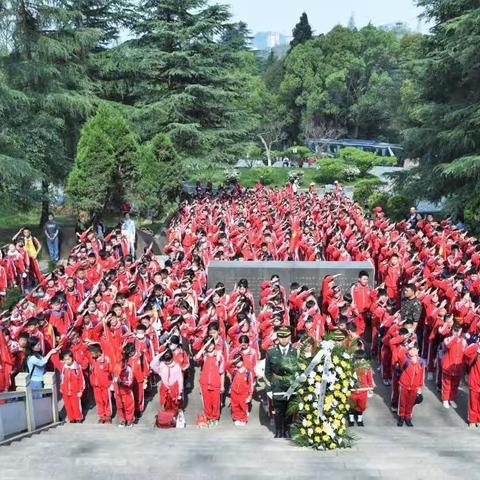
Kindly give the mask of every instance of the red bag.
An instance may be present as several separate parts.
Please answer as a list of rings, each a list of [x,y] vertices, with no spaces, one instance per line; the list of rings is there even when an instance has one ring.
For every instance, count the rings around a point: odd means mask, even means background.
[[[168,410],[170,411],[158,411],[156,418],[155,426],[158,428],[164,428],[162,429],[171,428],[175,428],[176,426],[176,411]]]

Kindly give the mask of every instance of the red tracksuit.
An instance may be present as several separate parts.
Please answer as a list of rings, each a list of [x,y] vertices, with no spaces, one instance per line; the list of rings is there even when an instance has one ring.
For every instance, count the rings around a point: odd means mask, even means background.
[[[367,314],[370,310],[371,304],[372,304],[371,297],[371,289],[367,286],[362,286],[359,282],[351,288],[351,293],[353,301],[353,305],[358,313],[355,317],[355,321],[357,328],[357,332],[361,337],[365,330]]]
[[[442,375],[442,401],[456,401],[458,393],[458,389],[464,369],[464,351],[467,345],[465,340],[457,336],[450,336],[444,340],[443,345],[444,349],[444,353],[441,359]]]
[[[480,345],[476,343],[467,346],[464,352],[465,359],[469,367],[468,378],[469,393],[468,408],[468,423],[480,423],[480,363],[479,359],[480,351]]]
[[[368,388],[374,388],[373,370],[370,368],[361,367],[357,369],[357,375],[359,384],[356,390],[353,391],[350,399],[352,406],[352,410],[359,413],[363,413],[367,409],[368,395]]]
[[[225,364],[223,355],[220,350],[215,350],[211,353],[205,353],[202,358],[203,364],[200,376],[200,383],[204,408],[204,413],[208,420],[219,420],[220,414],[221,377],[225,371]]]
[[[134,396],[135,402],[135,411],[138,415],[144,411],[144,389],[145,383],[148,379],[149,371],[148,364],[146,363],[144,354],[137,353],[136,351],[135,355],[130,358],[128,362],[129,366],[132,368],[133,376],[133,381],[132,388]]]
[[[419,357],[417,357],[415,362],[411,359],[405,351],[400,351],[399,356],[399,361],[402,371],[399,382],[400,386],[399,397],[399,406],[398,413],[399,417],[406,419],[411,419],[416,398],[419,391],[424,384],[425,368],[425,361]]]
[[[90,364],[90,383],[92,387],[94,395],[97,410],[97,414],[100,420],[105,420],[110,421],[112,416],[112,408],[110,388],[112,384],[111,368],[109,358],[102,354],[98,359],[91,359]]]
[[[135,405],[134,396],[132,390],[133,378],[133,370],[128,364],[124,364],[117,383],[114,384],[115,399],[118,415],[120,419],[128,424],[133,424],[135,417]]]
[[[235,368],[232,373],[232,380],[230,392],[232,420],[234,421],[248,422],[248,405],[247,401],[253,392],[253,373],[245,367],[242,372]]]
[[[62,366],[60,390],[64,401],[65,408],[69,422],[83,420],[81,397],[85,388],[85,381],[81,367],[75,362],[70,366],[64,365]]]

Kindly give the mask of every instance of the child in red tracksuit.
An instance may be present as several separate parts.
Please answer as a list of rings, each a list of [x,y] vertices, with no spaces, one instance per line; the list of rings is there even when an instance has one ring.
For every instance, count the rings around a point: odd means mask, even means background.
[[[90,371],[90,384],[92,387],[97,410],[98,419],[98,423],[111,423],[112,415],[111,390],[112,384],[112,379],[111,366],[109,358],[103,354],[102,350],[99,344],[91,344],[88,348],[91,358],[89,367]]]
[[[220,417],[220,397],[224,392],[225,362],[222,351],[216,349],[215,343],[213,337],[207,336],[204,341],[204,345],[196,355],[195,360],[203,363],[200,375],[200,382],[202,397],[204,408],[204,413],[210,425],[217,425]]]
[[[128,355],[129,353],[128,363],[132,370],[133,374],[133,379],[132,390],[134,395],[135,407],[135,415],[138,419],[142,414],[144,410],[144,392],[148,382],[149,369],[146,361],[145,354],[138,351],[136,351],[136,346],[131,343],[126,345],[126,350],[128,347]]]
[[[480,427],[480,345],[477,343],[473,343],[466,348],[464,352],[464,358],[467,364],[469,393],[468,406],[468,421],[469,427]]]
[[[456,323],[452,328],[452,335],[448,337],[443,341],[442,348],[441,364],[442,372],[442,400],[445,408],[449,408],[450,404],[455,409],[457,406],[456,401],[460,382],[464,371],[464,351],[467,346],[466,340],[462,338],[462,327]]]
[[[360,351],[355,354],[358,361],[356,372],[358,382],[358,386],[352,393],[350,398],[351,408],[348,421],[349,426],[353,426],[356,419],[356,421],[358,426],[363,427],[363,414],[367,408],[368,398],[372,396],[375,385],[373,375],[373,370],[365,359],[366,355],[364,351]]]
[[[133,369],[129,364],[129,360],[133,354],[128,344],[125,348],[123,352],[122,364],[119,376],[114,379],[114,385],[115,401],[120,422],[119,427],[132,427],[135,419],[135,402],[132,388],[134,380]]]
[[[82,368],[74,361],[72,351],[66,351],[63,355],[63,366],[61,370],[61,376],[60,391],[61,391],[68,420],[71,423],[80,423],[83,419],[81,400],[85,386],[85,380],[83,374]]]
[[[399,382],[400,386],[399,397],[398,422],[397,425],[401,427],[405,421],[407,426],[412,427],[413,425],[411,421],[414,407],[417,399],[417,395],[421,393],[421,389],[424,384],[425,370],[426,361],[419,357],[419,353],[417,347],[412,347],[408,350],[408,354],[404,349],[399,351],[398,361],[401,369],[401,373]]]
[[[240,352],[234,356],[233,363],[234,368],[232,373],[230,393],[231,403],[231,412],[233,421],[236,426],[244,426],[248,421],[248,406],[251,401],[253,390],[253,375],[251,371],[244,366],[242,354]]]

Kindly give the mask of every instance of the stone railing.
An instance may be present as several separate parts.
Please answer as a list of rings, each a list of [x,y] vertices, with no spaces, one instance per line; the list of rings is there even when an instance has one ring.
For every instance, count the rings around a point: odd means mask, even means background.
[[[33,390],[30,386],[30,378],[28,373],[20,373],[15,377],[16,391],[0,393],[0,442],[7,440],[22,434],[33,432],[43,427],[54,424],[59,423],[57,386],[54,372],[47,372],[43,377],[44,388],[39,390]]]

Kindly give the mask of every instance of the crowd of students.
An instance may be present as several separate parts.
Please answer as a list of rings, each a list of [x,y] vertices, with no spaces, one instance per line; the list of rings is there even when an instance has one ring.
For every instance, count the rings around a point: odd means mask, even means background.
[[[1,315],[0,354],[0,391],[15,388],[15,374],[29,370],[32,388],[41,389],[44,370],[58,369],[61,377],[61,390],[69,422],[83,421],[83,410],[92,394],[100,423],[112,423],[112,396],[121,426],[131,426],[144,410],[145,396],[159,388],[161,410],[177,415],[193,382],[192,367],[201,365],[199,380],[204,409],[201,421],[215,426],[220,417],[222,399],[229,391],[232,419],[237,426],[246,425],[256,382],[265,375],[260,365],[267,351],[279,342],[278,333],[287,327],[301,355],[309,358],[327,332],[332,331],[356,353],[378,359],[384,384],[391,387],[392,409],[398,413],[398,425],[411,424],[413,406],[420,401],[425,372],[437,381],[445,408],[455,407],[459,383],[467,372],[469,391],[468,424],[480,426],[480,377],[479,348],[480,248],[476,240],[446,221],[438,222],[430,217],[392,223],[378,207],[371,215],[341,193],[341,189],[319,198],[314,191],[296,194],[291,188],[269,189],[258,185],[253,191],[239,188],[213,196],[208,192],[181,205],[168,230],[167,260],[161,263],[148,249],[136,260],[133,255],[132,238],[115,229],[100,239],[91,229],[82,233],[67,262],[44,277],[36,266],[35,242],[28,231],[23,231],[23,239],[11,244],[0,262],[0,289],[17,284],[29,275],[39,284],[14,307]],[[258,260],[337,261],[356,260],[370,262],[376,275],[373,280],[363,271],[349,293],[342,292],[331,275],[324,278],[321,285],[281,285],[277,276],[263,282],[260,298],[254,299],[244,278],[229,293],[221,283],[208,290],[206,268],[212,259],[238,261]],[[363,425],[362,413],[374,385],[371,369],[362,367],[349,421]],[[31,266],[22,271],[22,262]]]

